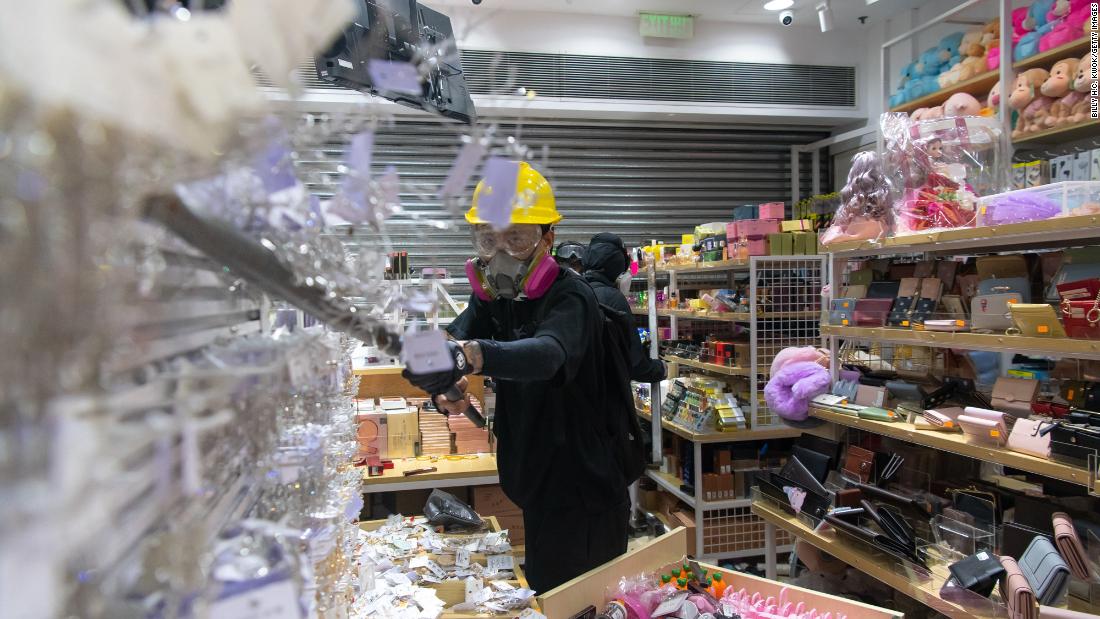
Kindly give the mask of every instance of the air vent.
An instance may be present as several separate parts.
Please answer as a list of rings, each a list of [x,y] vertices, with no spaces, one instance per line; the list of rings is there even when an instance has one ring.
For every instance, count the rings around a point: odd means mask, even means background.
[[[510,87],[522,86],[536,90],[541,96],[578,98],[800,106],[855,107],[855,67],[726,62],[468,50],[461,53],[464,76],[472,94],[511,95]],[[313,64],[310,60],[298,69],[305,88],[341,89],[318,78]],[[271,86],[270,80],[258,75],[260,85]]]

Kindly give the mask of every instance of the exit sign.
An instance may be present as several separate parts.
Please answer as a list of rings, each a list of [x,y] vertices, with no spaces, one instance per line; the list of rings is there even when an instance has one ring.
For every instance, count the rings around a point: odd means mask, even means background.
[[[694,18],[690,15],[668,14],[640,12],[640,35],[648,37],[655,37],[685,39],[693,38],[693,26]]]

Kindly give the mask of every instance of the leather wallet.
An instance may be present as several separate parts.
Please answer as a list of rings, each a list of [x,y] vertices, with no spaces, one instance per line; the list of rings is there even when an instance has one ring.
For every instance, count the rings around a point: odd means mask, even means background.
[[[829,456],[807,448],[800,445],[795,445],[792,449],[792,453],[814,478],[823,484],[827,477],[833,461]]]
[[[921,279],[914,277],[905,277],[900,280],[896,297],[905,297],[918,298],[920,291],[920,285]]]
[[[835,326],[854,326],[853,317],[856,301],[856,299],[851,297],[833,299],[830,304],[829,324]]]
[[[881,407],[885,404],[886,396],[886,388],[882,387],[860,384],[857,389],[855,404],[872,407]]]
[[[1027,278],[1029,274],[1028,266],[1025,256],[1018,254],[1003,255],[983,256],[976,259],[976,269],[980,280],[987,280],[999,278],[1008,278],[1012,277]]]
[[[998,377],[992,391],[992,404],[993,408],[1015,416],[1026,416],[1030,414],[1039,389],[1039,381],[1034,379],[1025,379],[1010,377]]]
[[[977,296],[996,294],[1015,294],[1019,295],[1024,303],[1031,303],[1030,282],[1027,278],[999,278],[997,279],[989,279],[980,281],[977,290]]]
[[[962,431],[956,420],[959,415],[963,414],[963,408],[949,407],[948,408],[926,409],[921,417],[937,430],[951,432],[955,432]]]
[[[939,299],[924,298],[920,298],[915,303],[910,313],[910,321],[911,325],[918,325],[923,323],[934,316],[939,305]]]
[[[843,470],[848,473],[857,476],[861,482],[866,483],[870,481],[874,466],[874,452],[862,448],[855,445],[849,445],[845,456],[845,460]]]
[[[1018,561],[1019,566],[1027,579],[1040,604],[1047,605],[1053,604],[1061,598],[1069,584],[1070,569],[1053,544],[1045,537],[1034,538]]]
[[[1066,333],[1053,306],[1046,304],[1037,304],[1023,303],[1021,304],[1008,304],[1009,313],[1015,326],[1023,336],[1034,337],[1041,337],[1062,338],[1066,337]]]
[[[796,456],[791,456],[787,461],[779,473],[783,477],[797,483],[802,487],[807,489],[812,490],[818,494],[827,496],[829,494],[825,487],[821,483]]]
[[[927,319],[923,321],[923,326],[926,331],[943,332],[964,332],[969,331],[971,327],[971,323],[964,319]]]
[[[881,408],[868,406],[860,410],[857,416],[861,419],[885,422],[897,422],[901,420],[895,411]]]
[[[1009,303],[1019,303],[1021,299],[1020,295],[1013,293],[1000,293],[975,296],[971,301],[971,314],[972,328],[976,330],[993,330],[1002,331],[1012,327],[1013,323],[1009,313]]]
[[[918,384],[900,380],[892,380],[886,382],[885,387],[890,396],[896,401],[912,403],[923,407],[925,399],[927,395],[922,387]]]
[[[983,596],[988,597],[1004,575],[1005,570],[997,556],[983,551],[969,556],[949,566],[949,571],[960,586]]]
[[[1088,557],[1078,535],[1072,520],[1067,513],[1059,512],[1052,517],[1056,546],[1062,557],[1066,562],[1075,577],[1082,580],[1089,580],[1092,572]]]
[[[911,326],[911,314],[916,298],[915,296],[900,296],[894,300],[889,314],[887,317],[887,326],[907,328]]]
[[[1008,438],[1007,445],[1010,450],[1046,459],[1050,457],[1050,449],[1051,439],[1050,432],[1053,426],[1052,422],[1021,417],[1017,418]]]
[[[920,299],[926,299],[939,300],[943,291],[943,283],[939,278],[933,277],[921,279],[919,295]]]
[[[1035,594],[1015,559],[1007,556],[1001,556],[1000,561],[1005,573],[1000,581],[1001,597],[1005,602],[1009,612],[1009,619],[1039,619],[1039,610]]]
[[[899,296],[900,282],[896,281],[887,281],[876,281],[869,284],[866,298],[873,299],[893,299]]]
[[[1060,307],[1062,324],[1068,337],[1079,339],[1100,339],[1100,305],[1094,299],[1084,301],[1063,301]]]
[[[858,507],[863,499],[863,493],[857,488],[848,488],[836,492],[835,504],[839,507]]]
[[[1006,440],[1006,431],[1004,421],[999,422],[977,417],[973,417],[965,414],[958,417],[957,422],[966,435],[984,443],[991,443],[999,447],[1004,447]]]
[[[884,326],[888,315],[894,302],[894,298],[864,298],[856,300],[854,308],[854,314],[853,321],[855,325],[866,327],[879,327]]]
[[[1074,301],[1091,301],[1097,298],[1100,293],[1100,279],[1094,278],[1057,284],[1056,288],[1058,292],[1059,299],[1062,303]]]

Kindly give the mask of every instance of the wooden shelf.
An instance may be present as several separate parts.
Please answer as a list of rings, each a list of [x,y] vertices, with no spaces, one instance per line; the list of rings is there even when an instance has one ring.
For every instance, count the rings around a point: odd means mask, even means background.
[[[375,376],[396,375],[400,375],[404,369],[404,365],[399,365],[397,366],[386,366],[366,367],[353,370],[353,374],[357,376]]]
[[[821,325],[821,335],[831,335],[847,339],[900,344],[912,344],[940,348],[1009,352],[1043,356],[1100,359],[1100,340],[1031,337],[994,334],[917,331],[900,328],[878,327],[844,327]]]
[[[382,476],[370,477],[365,467],[362,476],[363,493],[388,492],[434,488],[485,485],[493,485],[499,483],[496,454],[478,454],[476,458],[469,459],[449,460],[444,456],[437,456],[435,460],[411,458],[395,460],[393,469],[386,470]],[[438,471],[410,476],[403,475],[406,470],[435,467]]]
[[[1063,464],[1047,459],[1012,451],[1005,448],[988,447],[970,443],[965,434],[943,432],[917,429],[913,424],[902,422],[892,423],[861,419],[847,414],[821,407],[811,406],[811,416],[844,426],[983,461],[1002,465],[1050,478],[1088,486],[1092,477],[1088,470]],[[1100,484],[1095,484],[1099,491]]]
[[[750,322],[751,314],[747,312],[720,312],[710,313],[691,310],[680,310],[656,309],[657,317],[674,317],[691,320],[726,322]],[[789,311],[785,312],[762,312],[758,314],[757,319],[815,319],[820,317],[820,312],[814,311]],[[648,315],[648,309],[635,307],[631,309],[633,314],[644,316]]]
[[[718,261],[702,262],[685,265],[676,265],[663,267],[657,269],[657,273],[702,273],[728,271],[749,270],[749,261],[727,260]]]
[[[891,237],[876,241],[853,241],[833,244],[828,247],[828,252],[835,258],[847,259],[868,256],[883,256],[922,253],[980,253],[984,251],[994,251],[999,252],[1057,246],[1062,247],[1075,242],[1100,241],[1100,216],[1085,215],[994,226],[956,229]]]
[[[1056,62],[1065,58],[1074,57],[1079,58],[1085,55],[1089,50],[1089,38],[1086,37],[1014,63],[1013,67],[1017,72],[1037,67],[1048,69]]]
[[[751,376],[752,373],[750,369],[741,367],[733,367],[687,359],[674,356],[663,356],[662,359],[668,362],[730,376]],[[761,374],[767,374],[767,370],[763,370]]]
[[[676,477],[657,470],[648,469],[645,474],[662,488],[693,509],[695,509],[696,504],[693,496],[686,493],[680,489],[681,480]]]
[[[1072,142],[1084,138],[1096,136],[1100,131],[1100,120],[1087,120],[1083,122],[1066,126],[1058,127],[1032,134],[1013,140],[1013,144],[1023,144],[1036,146],[1059,143]]]
[[[942,104],[953,94],[963,92],[973,95],[980,100],[985,98],[993,86],[999,79],[999,71],[990,71],[950,87],[905,103],[890,109],[891,112],[904,112],[908,113],[920,108],[931,107]]]
[[[998,613],[992,606],[988,610],[966,607],[940,598],[939,592],[946,580],[945,575],[933,572],[928,579],[915,578],[906,572],[896,559],[886,554],[872,554],[845,538],[837,535],[831,530],[817,532],[801,520],[782,511],[777,507],[758,499],[752,503],[752,512],[766,522],[784,530],[896,590],[949,617],[962,619],[974,617],[985,618],[1004,617],[1003,606]]]
[[[697,433],[662,418],[661,422],[662,428],[687,440],[706,444],[715,443],[744,442],[749,441],[794,438],[801,435],[801,430],[785,426],[768,427],[753,429],[730,431],[718,431],[703,433]],[[652,422],[651,413],[637,408],[637,414],[645,420]]]

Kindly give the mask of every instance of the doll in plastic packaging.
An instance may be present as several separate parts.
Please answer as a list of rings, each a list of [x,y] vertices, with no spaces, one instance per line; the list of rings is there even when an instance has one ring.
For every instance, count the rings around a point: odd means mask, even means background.
[[[876,239],[886,236],[892,228],[892,214],[889,197],[889,183],[883,172],[881,162],[876,152],[863,152],[855,154],[845,187],[841,191],[841,204],[832,224],[822,237],[822,244],[827,245],[846,241]]]

